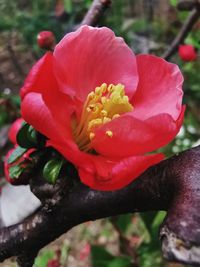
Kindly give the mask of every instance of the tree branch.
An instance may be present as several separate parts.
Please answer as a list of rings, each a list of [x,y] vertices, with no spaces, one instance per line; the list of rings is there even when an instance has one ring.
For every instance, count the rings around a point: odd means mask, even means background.
[[[111,4],[112,1],[110,0],[94,0],[93,3],[85,16],[81,24],[81,25],[85,25],[96,26],[98,23],[100,19],[104,13]]]
[[[200,13],[200,3],[198,2],[194,7],[187,19],[180,30],[179,34],[176,36],[172,43],[167,50],[162,56],[164,59],[169,60],[174,53],[176,53],[177,50],[179,46],[184,40],[187,36],[191,30],[193,26],[197,21],[199,19]]]
[[[0,259],[1,261],[13,255],[18,256],[25,255],[34,248],[33,254],[35,255],[41,248],[73,227],[84,222],[131,212],[157,210],[168,210],[167,216],[162,226],[160,235],[162,243],[163,254],[169,260],[200,266],[200,216],[199,212],[200,204],[200,147],[196,147],[162,162],[157,165],[150,168],[137,179],[128,186],[120,190],[109,192],[95,191],[78,182],[74,185],[69,185],[66,178],[59,180],[55,187],[48,185],[42,182],[42,178],[32,179],[34,191],[37,196],[44,195],[40,193],[37,195],[37,184],[40,191],[42,186],[47,187],[48,194],[46,200],[41,199],[43,205],[40,210],[28,218],[23,222],[0,230]],[[49,202],[49,199],[54,200]]]

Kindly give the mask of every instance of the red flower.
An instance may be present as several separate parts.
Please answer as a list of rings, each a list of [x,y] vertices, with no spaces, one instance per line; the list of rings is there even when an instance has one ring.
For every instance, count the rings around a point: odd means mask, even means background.
[[[16,137],[18,132],[22,125],[22,123],[25,121],[21,118],[18,118],[18,120],[17,118],[11,126],[9,130],[8,136],[10,141],[14,144],[18,143],[17,142]]]
[[[55,38],[54,34],[50,31],[41,31],[37,36],[37,42],[39,47],[43,49],[49,49],[47,50],[53,49],[53,48],[55,44]]]
[[[164,159],[162,154],[146,154],[169,143],[177,134],[183,121],[184,109],[182,105],[182,88],[183,78],[179,69],[176,65],[169,63],[162,59],[151,55],[143,55],[135,56],[131,49],[126,45],[122,38],[115,37],[114,33],[108,28],[95,28],[83,25],[79,30],[66,35],[56,47],[53,54],[49,52],[37,62],[29,74],[21,91],[22,103],[21,109],[23,118],[37,130],[49,138],[48,142],[77,167],[82,182],[95,189],[104,190],[113,190],[121,188],[129,183],[149,167]]]
[[[179,48],[178,52],[180,57],[183,61],[192,61],[196,60],[197,56],[197,53],[195,49],[192,45],[180,45]]]

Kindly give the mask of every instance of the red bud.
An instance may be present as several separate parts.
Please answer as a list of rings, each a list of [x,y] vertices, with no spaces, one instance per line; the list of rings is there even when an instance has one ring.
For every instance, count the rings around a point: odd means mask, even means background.
[[[180,57],[182,60],[187,62],[188,61],[195,61],[197,57],[197,53],[195,49],[192,45],[180,45],[179,48],[178,52]]]
[[[39,47],[43,49],[52,50],[54,48],[55,44],[55,37],[53,33],[54,32],[48,31],[40,31],[42,32],[38,33],[37,38],[37,42]]]

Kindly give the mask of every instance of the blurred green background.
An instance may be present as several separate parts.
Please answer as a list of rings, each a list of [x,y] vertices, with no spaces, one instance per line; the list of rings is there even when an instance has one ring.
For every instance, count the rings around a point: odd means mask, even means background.
[[[14,1],[0,0],[0,128],[0,136],[3,137],[3,131],[19,114],[20,101],[18,92],[28,71],[34,63],[44,52],[37,45],[36,38],[39,31],[46,30],[53,30],[58,42],[65,33],[72,31],[81,21],[91,4],[92,0],[38,0],[30,1],[20,0]],[[126,267],[137,266],[146,267],[179,266],[167,263],[162,259],[158,237],[159,226],[165,216],[164,212],[151,212],[143,214],[124,215],[91,223],[87,223],[75,228],[70,234],[65,235],[42,251],[35,262],[35,267],[46,267],[50,259],[58,259],[62,267],[66,266],[75,267],[85,266],[102,267]],[[176,10],[176,0],[167,1],[151,0],[114,0],[112,6],[100,20],[99,25],[104,25],[109,27],[118,35],[123,37],[135,53],[150,53],[161,56],[176,35],[189,13]],[[200,66],[199,56],[194,62],[183,62],[176,53],[170,60],[178,64],[185,78],[184,89],[184,102],[187,106],[184,124],[175,140],[169,146],[159,149],[169,156],[196,145],[200,143]],[[184,42],[188,44],[192,44],[198,51],[200,47],[200,22],[197,22]],[[9,261],[0,266],[15,266],[14,262]],[[3,176],[2,162],[0,168],[0,176]],[[4,147],[4,142],[0,141],[0,148]],[[3,160],[2,149],[0,155]]]

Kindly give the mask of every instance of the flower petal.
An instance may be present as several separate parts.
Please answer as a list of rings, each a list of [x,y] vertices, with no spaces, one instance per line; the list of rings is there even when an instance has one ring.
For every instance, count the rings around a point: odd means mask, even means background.
[[[67,94],[75,95],[84,102],[89,92],[95,89],[95,87],[99,86],[103,83],[111,84],[116,84],[120,83],[124,84],[127,95],[131,97],[136,89],[138,81],[137,69],[135,56],[131,49],[127,46],[122,38],[117,38],[111,30],[107,28],[94,28],[87,26],[83,26],[75,32],[67,34],[56,47],[54,51],[55,63],[55,73],[59,83],[60,89]]]
[[[105,156],[118,158],[122,157],[126,157],[134,155],[139,155],[150,152],[163,146],[169,143],[176,135],[179,131],[183,121],[185,107],[184,107],[178,120],[176,121],[168,114],[160,114],[150,118],[144,121],[139,120],[132,116],[127,114],[104,125],[95,131],[95,136],[92,141],[92,147],[99,153]],[[112,131],[113,135],[112,137],[107,136],[105,131]]]
[[[65,125],[62,125],[56,122],[50,111],[42,98],[41,94],[32,92],[26,95],[23,100],[21,106],[21,110],[22,116],[26,122],[27,122],[31,125],[38,131],[47,137],[50,138],[63,140],[65,137],[65,135],[68,136],[68,129],[63,126]]]
[[[83,183],[94,189],[99,190],[107,191],[120,189],[128,184],[135,179],[141,174],[148,168],[153,165],[154,165],[164,159],[164,156],[161,154],[155,154],[157,155],[140,156],[136,156],[123,159],[116,163],[112,163],[112,162],[102,158],[100,161],[98,157],[95,162],[96,168],[96,174],[92,173],[82,168],[79,169],[79,174],[81,179]],[[107,173],[107,177],[102,177],[102,170]]]
[[[47,52],[32,68],[27,77],[22,88],[21,87],[20,94],[21,98],[23,99],[26,94],[30,92],[39,92],[41,93],[45,91],[51,91],[51,89],[54,89],[58,87],[57,82],[53,73],[53,56],[51,52]]]
[[[116,190],[121,188],[125,186],[135,179],[149,167],[159,162],[164,159],[164,154],[159,154],[143,156],[135,156],[126,158],[118,159],[120,160],[106,158],[100,155],[96,155],[88,154],[79,150],[75,144],[69,142],[64,144],[58,143],[53,141],[49,141],[49,145],[51,145],[61,153],[65,158],[73,163],[77,167],[80,178],[83,183],[89,186],[94,189],[107,191],[108,190]]]
[[[168,62],[161,58],[155,56],[149,55],[140,55],[136,57],[138,66],[139,78],[139,82],[137,90],[133,97],[132,101],[134,108],[134,116],[144,120],[151,117],[162,113],[166,113],[172,116],[175,120],[179,117],[181,109],[182,97],[183,93],[182,89],[183,77],[177,65]]]

